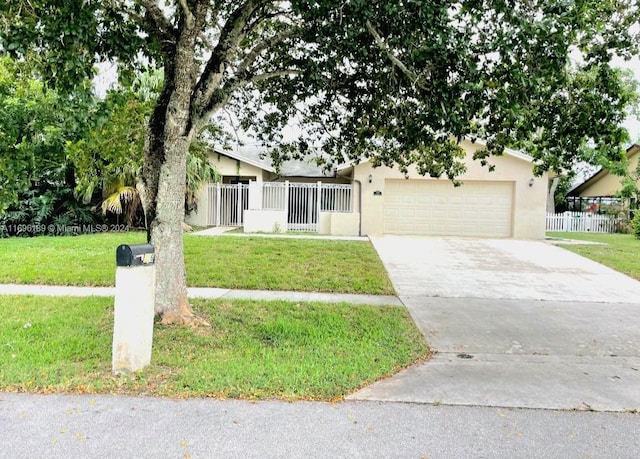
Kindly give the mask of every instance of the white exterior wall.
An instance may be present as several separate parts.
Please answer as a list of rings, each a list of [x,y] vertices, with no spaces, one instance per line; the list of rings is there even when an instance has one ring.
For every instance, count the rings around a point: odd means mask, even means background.
[[[271,210],[245,210],[244,215],[244,233],[254,233],[259,232],[270,233],[287,232],[287,216],[285,211]]]
[[[255,176],[257,182],[263,182],[263,174],[264,170],[256,166],[234,159],[228,157],[222,154],[214,153],[209,156],[209,161],[215,168],[220,176]]]
[[[467,141],[460,143],[467,152],[467,172],[459,177],[460,181],[468,180],[481,181],[514,181],[513,218],[513,230],[512,237],[520,239],[543,239],[545,235],[546,201],[548,182],[548,176],[534,177],[532,172],[533,164],[525,160],[508,155],[490,158],[489,162],[497,167],[494,172],[490,172],[477,161],[473,161],[472,156],[473,152],[482,147]],[[385,179],[401,179],[405,178],[403,174],[395,169],[384,167],[373,168],[369,162],[354,166],[354,178],[362,183],[362,235],[376,235],[383,234],[383,216],[385,189]],[[419,175],[414,167],[409,170],[409,178],[419,180],[439,180]],[[377,191],[381,192],[380,196],[373,194]],[[528,185],[533,177],[533,186]],[[367,178],[372,175],[372,182]]]
[[[320,234],[324,234],[338,236],[359,236],[359,222],[360,214],[356,212],[320,212],[319,231]]]

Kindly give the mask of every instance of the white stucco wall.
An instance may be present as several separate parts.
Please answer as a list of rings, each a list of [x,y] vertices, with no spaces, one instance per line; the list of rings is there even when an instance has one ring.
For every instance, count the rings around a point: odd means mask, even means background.
[[[220,176],[237,176],[254,177],[257,182],[263,182],[263,169],[245,162],[230,158],[222,154],[214,153],[209,156],[209,161],[215,168]]]
[[[287,232],[287,216],[284,211],[270,210],[245,210],[244,215],[244,233],[255,233],[259,232],[270,233]]]
[[[357,236],[359,232],[360,214],[356,212],[320,212],[319,229],[319,234],[324,234],[338,236]]]
[[[543,239],[545,235],[546,201],[548,182],[548,178],[546,174],[541,177],[533,177],[533,164],[525,160],[508,155],[490,158],[489,162],[497,167],[491,172],[477,161],[473,161],[471,154],[482,146],[465,141],[460,144],[468,152],[466,162],[468,170],[458,180],[491,181],[514,181],[513,212],[513,237],[520,239]],[[354,167],[354,178],[362,183],[362,235],[377,235],[383,233],[383,210],[385,190],[385,179],[401,179],[405,176],[395,168],[382,167],[374,168],[367,162]],[[439,180],[419,175],[414,167],[409,170],[409,179],[426,180]],[[533,178],[533,186],[529,186],[529,182]],[[373,194],[377,191],[381,192],[380,196]],[[372,183],[367,179],[372,175]]]

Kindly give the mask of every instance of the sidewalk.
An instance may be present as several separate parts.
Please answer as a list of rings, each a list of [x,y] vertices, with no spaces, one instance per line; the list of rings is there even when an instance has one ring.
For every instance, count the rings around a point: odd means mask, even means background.
[[[214,236],[237,237],[252,237],[271,238],[294,239],[309,239],[332,240],[367,241],[369,241],[369,238],[365,236],[343,236],[321,235],[314,233],[302,234],[280,233],[255,233],[233,232],[238,227],[213,227],[203,230],[195,231],[190,234],[200,236]]]
[[[404,306],[396,296],[310,292],[271,291],[263,290],[238,290],[218,288],[188,288],[188,297],[193,298],[218,299],[244,299],[264,301],[271,301],[276,300],[302,302],[325,302],[338,303],[343,302],[355,304]],[[11,284],[0,284],[0,294],[9,295],[67,296],[78,297],[98,296],[107,297],[115,297],[115,287],[79,287]]]

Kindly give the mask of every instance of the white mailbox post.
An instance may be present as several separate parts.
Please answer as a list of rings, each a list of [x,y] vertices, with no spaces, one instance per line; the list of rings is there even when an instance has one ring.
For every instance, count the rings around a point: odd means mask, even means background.
[[[139,245],[120,245],[116,251],[116,287],[114,311],[114,325],[112,359],[112,370],[114,374],[134,372],[139,370],[150,364],[152,350],[155,294],[155,258],[153,244],[141,244]]]

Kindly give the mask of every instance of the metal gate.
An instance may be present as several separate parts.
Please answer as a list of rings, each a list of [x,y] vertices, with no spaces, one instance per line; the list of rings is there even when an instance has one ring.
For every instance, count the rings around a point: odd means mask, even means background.
[[[234,184],[232,185],[222,184],[209,185],[207,189],[208,195],[209,209],[207,223],[210,226],[242,226],[243,222],[244,212],[248,207],[248,185],[242,184]]]

